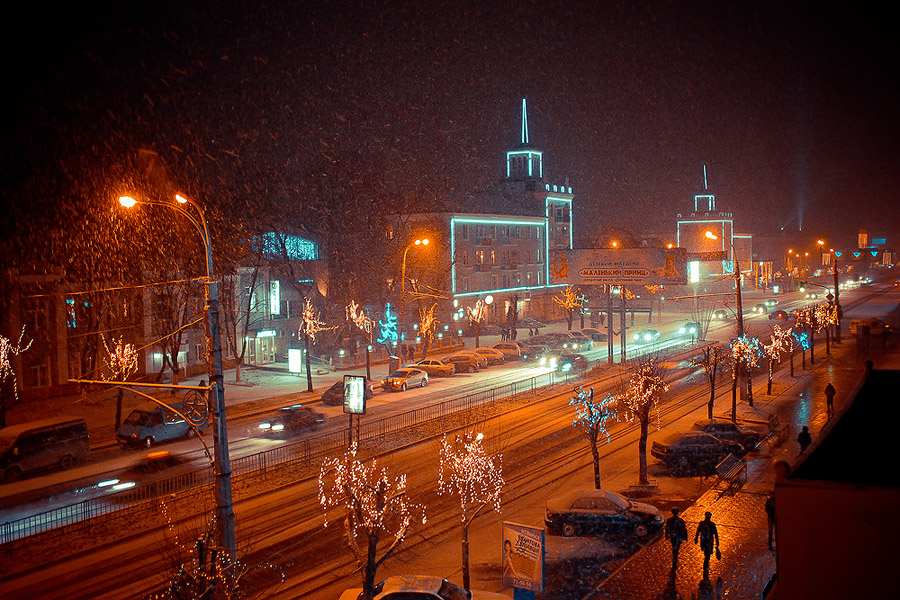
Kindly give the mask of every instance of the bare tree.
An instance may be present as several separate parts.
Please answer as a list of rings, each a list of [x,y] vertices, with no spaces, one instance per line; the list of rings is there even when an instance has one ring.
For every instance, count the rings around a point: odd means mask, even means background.
[[[710,394],[707,405],[708,411],[708,418],[712,419],[713,415],[717,377],[720,365],[724,366],[727,362],[729,355],[718,345],[711,345],[703,348],[700,355],[696,358],[692,360],[692,364],[703,369],[708,381]]]
[[[182,367],[179,360],[179,355],[186,331],[195,325],[202,315],[200,308],[201,294],[197,281],[180,279],[178,271],[164,274],[164,282],[154,288],[151,294],[151,334],[158,337],[157,342],[163,356],[163,361],[159,375],[160,380],[167,366],[171,371],[173,383],[178,384]]]
[[[627,421],[637,420],[640,426],[639,451],[639,485],[645,485],[649,483],[648,477],[646,448],[652,411],[657,408],[662,394],[669,389],[664,377],[664,370],[656,358],[646,354],[633,369],[629,380],[625,387],[617,397],[619,403],[622,409],[620,412]]]
[[[463,588],[470,591],[469,546],[468,530],[474,518],[490,505],[499,513],[501,505],[500,496],[505,483],[502,474],[502,455],[491,456],[485,451],[483,443],[483,434],[468,433],[457,436],[451,441],[446,435],[442,438],[438,487],[438,493],[442,495],[455,494],[460,500],[462,528],[462,562]]]
[[[233,275],[223,277],[220,282],[220,303],[224,336],[227,349],[235,361],[235,380],[240,381],[242,368],[248,346],[247,336],[252,323],[252,314],[253,299],[259,283],[260,266],[257,264],[249,268],[246,274],[239,272]]]
[[[614,406],[616,399],[614,395],[607,395],[601,400],[595,402],[593,388],[586,392],[580,385],[574,388],[575,396],[569,400],[569,405],[575,407],[575,415],[573,421],[573,425],[580,428],[589,443],[593,460],[595,489],[601,489],[599,443],[601,434],[605,436],[607,444],[609,440],[607,425],[608,420],[615,417]]]
[[[420,519],[425,524],[424,509],[410,500],[407,494],[406,475],[391,478],[386,469],[378,469],[375,458],[367,464],[357,457],[357,447],[355,443],[342,457],[327,459],[321,465],[319,477],[319,500],[326,512],[339,506],[345,508],[345,530],[347,543],[363,572],[363,600],[372,600],[374,594],[375,578],[378,567],[397,550],[405,538],[414,520]],[[379,555],[378,550],[379,543],[384,537],[390,540],[388,547]]]

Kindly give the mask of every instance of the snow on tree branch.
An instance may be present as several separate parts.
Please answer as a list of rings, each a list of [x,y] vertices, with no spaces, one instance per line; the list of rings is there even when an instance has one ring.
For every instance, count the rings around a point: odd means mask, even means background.
[[[466,522],[472,509],[477,509],[486,504],[492,504],[495,511],[500,511],[501,503],[501,492],[505,483],[502,473],[502,455],[491,456],[486,453],[483,443],[483,434],[468,432],[464,435],[460,435],[451,440],[445,435],[442,440],[440,455],[439,488],[438,493],[442,495],[456,494],[460,500],[462,522]]]

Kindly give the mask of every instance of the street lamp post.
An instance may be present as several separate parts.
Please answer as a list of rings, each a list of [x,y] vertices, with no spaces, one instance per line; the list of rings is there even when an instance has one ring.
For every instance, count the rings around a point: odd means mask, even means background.
[[[202,209],[195,203],[180,195],[175,195],[177,204],[149,201],[139,201],[127,196],[120,197],[119,203],[128,209],[136,204],[157,204],[173,208],[191,222],[200,234],[206,254],[207,279],[205,283],[208,327],[207,332],[210,355],[209,374],[210,378],[209,403],[214,416],[214,461],[215,479],[214,494],[216,502],[216,524],[219,547],[224,554],[229,568],[234,564],[236,546],[230,463],[226,414],[221,339],[219,333],[218,292],[214,274],[212,255],[212,246],[206,219]],[[193,207],[197,216],[188,211],[186,206]]]
[[[405,293],[406,265],[407,255],[410,249],[417,246],[427,246],[430,241],[426,238],[421,239],[417,239],[407,245],[404,250],[402,262],[401,275],[401,286],[400,309],[398,316],[397,330],[398,336],[398,346],[402,365],[403,351],[403,334],[402,325],[405,307]]]

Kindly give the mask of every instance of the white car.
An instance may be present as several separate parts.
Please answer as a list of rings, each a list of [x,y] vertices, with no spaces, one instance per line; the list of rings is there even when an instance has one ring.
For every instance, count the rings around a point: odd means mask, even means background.
[[[400,576],[390,577],[375,586],[374,600],[466,600],[470,598],[463,588],[445,579],[439,577],[416,575],[418,576]],[[477,590],[472,590],[471,600],[510,600],[509,596],[501,594]],[[341,595],[339,600],[358,600],[362,598],[362,588],[348,589]]]

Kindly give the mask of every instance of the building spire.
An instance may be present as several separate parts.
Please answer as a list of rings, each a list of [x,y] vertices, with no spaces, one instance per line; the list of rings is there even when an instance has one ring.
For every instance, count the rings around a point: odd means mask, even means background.
[[[703,171],[704,187],[704,191],[708,191],[707,173],[707,169],[705,164],[703,164]]]
[[[523,96],[522,103],[522,119],[521,142],[523,146],[529,144],[527,117],[526,99]]]

